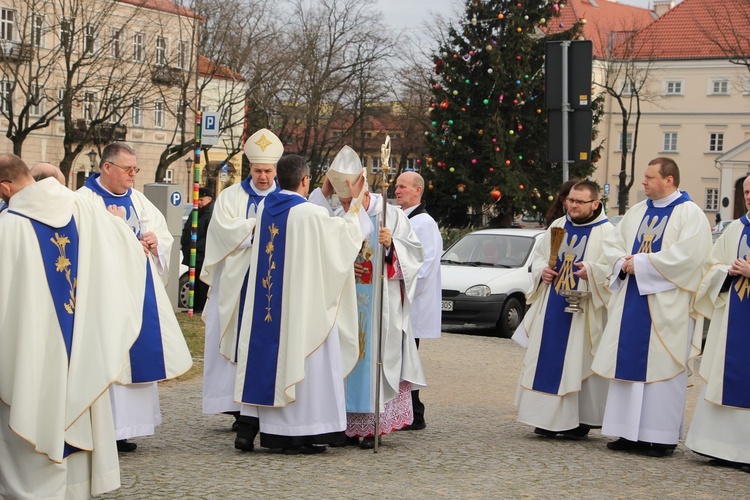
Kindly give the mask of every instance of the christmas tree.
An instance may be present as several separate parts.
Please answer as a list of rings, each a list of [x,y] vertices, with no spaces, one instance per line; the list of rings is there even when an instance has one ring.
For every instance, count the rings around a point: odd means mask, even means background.
[[[544,107],[544,55],[546,41],[576,39],[580,33],[581,25],[564,26],[559,20],[559,11],[565,7],[565,0],[467,0],[465,17],[458,27],[451,27],[434,58],[434,71],[430,114],[432,129],[426,133],[430,151],[425,176],[428,183],[426,197],[430,212],[443,225],[452,227],[481,226],[489,215],[491,225],[506,226],[520,213],[545,213],[562,182],[562,167],[555,168],[546,160],[547,122]],[[570,177],[584,178],[594,170],[589,163],[571,165]]]

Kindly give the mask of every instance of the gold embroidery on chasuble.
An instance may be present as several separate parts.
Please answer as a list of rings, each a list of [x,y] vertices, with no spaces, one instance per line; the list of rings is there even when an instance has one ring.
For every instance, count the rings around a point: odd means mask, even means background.
[[[74,314],[75,306],[75,295],[77,283],[77,278],[71,279],[71,261],[67,258],[65,248],[70,242],[68,237],[55,232],[55,237],[49,240],[58,248],[59,255],[55,262],[55,267],[56,271],[65,273],[66,280],[69,286],[69,301],[64,304],[64,307],[68,314]]]
[[[267,303],[264,321],[269,322],[273,321],[271,310],[272,288],[273,284],[272,279],[272,271],[276,269],[276,264],[273,258],[274,249],[275,249],[273,242],[275,237],[279,234],[279,229],[273,223],[268,229],[270,236],[270,240],[266,245],[265,252],[268,256],[268,268],[266,276],[262,280],[262,285],[266,292]]]

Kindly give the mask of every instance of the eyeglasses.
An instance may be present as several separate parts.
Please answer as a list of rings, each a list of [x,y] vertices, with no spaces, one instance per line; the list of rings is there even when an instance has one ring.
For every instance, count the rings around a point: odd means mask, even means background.
[[[589,200],[587,201],[583,200],[579,200],[571,198],[566,198],[566,201],[571,204],[578,205],[584,205],[590,203],[592,203],[598,200]]]
[[[10,180],[0,180],[0,183],[6,182],[10,184],[12,184],[12,181]]]
[[[134,167],[124,167],[110,161],[106,162],[117,167],[121,169],[127,173],[127,174],[138,173],[140,170],[140,168],[136,166]]]

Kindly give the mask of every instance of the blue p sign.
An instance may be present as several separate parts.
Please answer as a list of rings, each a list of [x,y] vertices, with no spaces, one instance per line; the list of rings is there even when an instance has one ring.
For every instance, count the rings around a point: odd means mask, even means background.
[[[175,191],[171,193],[170,197],[170,201],[173,206],[180,206],[182,198],[182,196],[180,192],[179,191]]]
[[[207,116],[206,117],[205,124],[205,128],[209,130],[214,130],[216,127],[216,120],[215,116],[209,115]]]

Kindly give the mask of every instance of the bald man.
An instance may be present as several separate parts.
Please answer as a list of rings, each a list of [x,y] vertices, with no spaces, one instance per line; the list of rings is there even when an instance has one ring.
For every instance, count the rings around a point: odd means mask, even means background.
[[[441,334],[441,308],[442,300],[440,259],[443,252],[443,242],[437,223],[427,212],[422,200],[425,184],[424,180],[418,173],[409,171],[402,174],[397,179],[395,191],[397,202],[409,219],[413,229],[424,249],[424,262],[417,275],[416,291],[410,314],[410,320],[418,348],[421,338],[439,338]],[[424,416],[424,405],[419,398],[419,391],[415,389],[412,393],[412,401],[414,413],[414,422],[402,430],[420,430],[426,427]]]
[[[0,154],[0,197],[10,205],[0,218],[0,268],[13,271],[0,274],[0,424],[0,498],[86,498],[120,487],[119,467],[108,387],[120,372],[126,355],[138,336],[144,295],[143,286],[132,286],[145,281],[145,255],[127,226],[94,204],[49,178],[36,183],[24,162],[16,155]],[[115,283],[127,283],[131,286],[111,286]]]
[[[30,168],[30,173],[34,179],[34,180],[39,181],[49,177],[55,177],[62,185],[66,185],[65,177],[61,170],[56,166],[49,163],[39,162]]]

